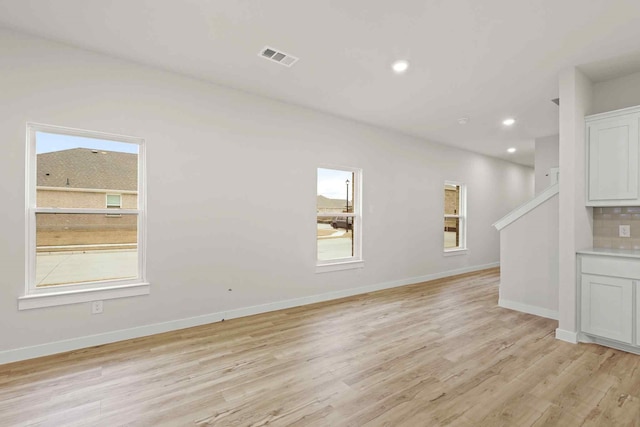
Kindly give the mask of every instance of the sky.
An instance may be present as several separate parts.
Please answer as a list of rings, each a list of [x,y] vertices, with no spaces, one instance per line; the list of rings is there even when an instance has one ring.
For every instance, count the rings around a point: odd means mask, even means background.
[[[125,143],[99,139],[42,132],[36,132],[36,154],[58,151],[75,148],[88,148],[108,151],[112,151],[130,153],[138,153],[138,145],[131,143]]]
[[[339,199],[344,200],[347,192],[347,187],[345,181],[349,179],[349,200],[352,200],[353,173],[349,171],[330,169],[318,168],[317,194],[333,199]]]

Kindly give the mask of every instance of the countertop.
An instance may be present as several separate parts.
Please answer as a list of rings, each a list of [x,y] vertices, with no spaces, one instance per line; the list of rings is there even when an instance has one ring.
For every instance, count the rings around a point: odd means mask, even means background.
[[[577,254],[588,255],[595,255],[616,257],[635,258],[640,259],[640,250],[623,249],[601,248],[590,248],[577,251]]]

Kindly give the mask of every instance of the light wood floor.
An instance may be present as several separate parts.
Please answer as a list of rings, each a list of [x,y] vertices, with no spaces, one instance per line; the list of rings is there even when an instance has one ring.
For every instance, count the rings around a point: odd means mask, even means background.
[[[621,426],[640,425],[640,357],[594,345],[573,345],[553,339],[557,322],[496,307],[499,270],[495,269],[340,300],[244,318],[34,360],[0,366],[0,426],[28,425],[153,426],[440,426]]]

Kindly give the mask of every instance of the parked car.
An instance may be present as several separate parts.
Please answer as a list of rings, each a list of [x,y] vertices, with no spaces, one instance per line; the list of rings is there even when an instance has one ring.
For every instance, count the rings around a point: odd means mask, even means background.
[[[335,229],[337,229],[341,228],[347,230],[352,230],[353,228],[353,217],[334,217],[331,222],[331,226]]]

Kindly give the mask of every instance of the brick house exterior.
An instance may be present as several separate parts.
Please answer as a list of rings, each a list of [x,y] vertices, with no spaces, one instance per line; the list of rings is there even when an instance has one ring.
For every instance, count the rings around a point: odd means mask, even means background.
[[[37,154],[37,175],[36,198],[38,207],[73,208],[92,208],[103,209],[111,207],[120,207],[124,209],[136,209],[138,193],[137,188],[137,154],[80,148]],[[36,245],[39,251],[62,250],[61,246],[80,246],[84,249],[99,249],[125,247],[135,247],[137,240],[137,215],[75,214],[41,214],[36,215]]]
[[[454,215],[460,213],[459,208],[460,188],[457,186],[453,187],[445,185],[444,194],[445,195],[444,200],[445,214]],[[457,232],[459,227],[459,222],[457,218],[445,218],[444,223],[444,232]],[[456,238],[456,246],[458,243],[458,235]]]

